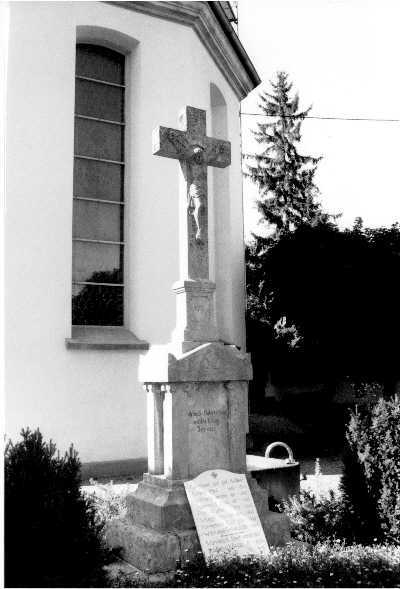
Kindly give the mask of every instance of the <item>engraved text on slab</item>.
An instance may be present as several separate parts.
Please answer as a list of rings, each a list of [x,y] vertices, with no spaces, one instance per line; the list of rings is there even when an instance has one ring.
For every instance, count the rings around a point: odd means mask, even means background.
[[[203,473],[194,479],[184,483],[187,495],[192,511],[203,552],[206,559],[216,560],[225,554],[229,554],[241,556],[251,555],[260,556],[269,552],[269,548],[262,527],[245,475],[232,473],[224,470],[211,470]]]

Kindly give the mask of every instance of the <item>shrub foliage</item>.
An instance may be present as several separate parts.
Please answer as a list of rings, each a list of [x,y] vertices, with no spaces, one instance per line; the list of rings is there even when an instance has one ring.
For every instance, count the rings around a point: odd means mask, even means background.
[[[296,497],[291,497],[288,501],[284,500],[281,509],[290,519],[291,525],[291,534],[294,539],[313,544],[320,542],[329,542],[344,541],[351,544],[356,540],[351,521],[348,516],[349,510],[349,504],[343,497],[335,495],[331,489],[328,497],[321,496],[317,496],[310,492],[301,489],[300,494],[300,500]]]
[[[343,474],[340,485],[341,495],[337,496],[331,491],[329,497],[319,496],[302,490],[300,494],[300,500],[294,497],[283,503],[282,509],[291,520],[292,534],[294,538],[311,543],[341,541],[366,545],[385,542],[400,545],[400,406],[398,398],[391,400],[380,399],[376,406],[365,406],[352,413],[347,429],[347,445],[344,450],[343,459]]]
[[[354,525],[361,537],[359,541],[370,542],[375,538],[400,544],[400,400],[396,397],[391,400],[380,399],[375,406],[352,413],[346,436],[348,444],[344,457],[344,465],[342,481],[342,490],[351,507],[354,517]]]
[[[96,522],[92,502],[81,494],[79,485],[81,464],[73,447],[61,458],[54,443],[45,443],[39,430],[32,432],[28,428],[21,433],[23,440],[15,444],[9,441],[5,449],[5,586],[10,587],[69,587],[104,586],[103,566],[114,555],[105,548],[101,527]]]
[[[126,485],[122,492],[116,492],[114,488],[114,483],[112,480],[106,484],[99,484],[95,479],[90,479],[90,483],[96,490],[92,493],[88,494],[93,502],[93,505],[95,509],[95,522],[102,526],[114,519],[126,517],[127,507],[127,497],[132,491],[131,485]]]

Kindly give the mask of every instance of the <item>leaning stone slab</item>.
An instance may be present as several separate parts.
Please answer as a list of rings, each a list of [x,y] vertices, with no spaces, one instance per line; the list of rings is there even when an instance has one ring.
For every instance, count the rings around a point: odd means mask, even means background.
[[[232,555],[242,557],[251,555],[258,556],[266,555],[269,551],[269,547],[265,537],[257,510],[244,474],[238,474],[222,470],[215,469],[203,473],[194,479],[184,483],[205,558],[212,560],[217,560],[222,557]]]

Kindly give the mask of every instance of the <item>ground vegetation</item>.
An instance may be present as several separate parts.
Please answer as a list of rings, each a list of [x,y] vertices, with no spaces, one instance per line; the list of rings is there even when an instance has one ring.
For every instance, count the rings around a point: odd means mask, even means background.
[[[4,488],[5,506],[4,514],[5,530],[5,587],[103,587],[105,582],[104,565],[116,558],[117,553],[107,547],[103,534],[103,527],[97,521],[95,508],[91,499],[82,495],[80,488],[80,472],[81,464],[76,451],[71,447],[65,456],[61,457],[52,441],[45,442],[39,430],[33,432],[28,429],[21,431],[22,440],[16,443],[8,442],[5,449],[5,484]]]

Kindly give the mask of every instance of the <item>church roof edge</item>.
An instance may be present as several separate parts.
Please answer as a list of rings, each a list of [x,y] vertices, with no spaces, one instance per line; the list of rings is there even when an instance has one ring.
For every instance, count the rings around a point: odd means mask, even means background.
[[[243,99],[262,82],[235,32],[220,2],[190,1],[125,1],[107,1],[103,3],[142,13],[192,27],[231,86],[239,100]],[[222,29],[223,35],[219,34]]]
[[[223,3],[218,1],[209,1],[208,3],[210,7],[235,51],[246,70],[254,85],[254,88],[258,86],[261,82],[257,72],[254,67],[243,46],[231,24],[231,22],[227,15],[225,10],[222,5]],[[224,3],[229,4],[229,2]]]

